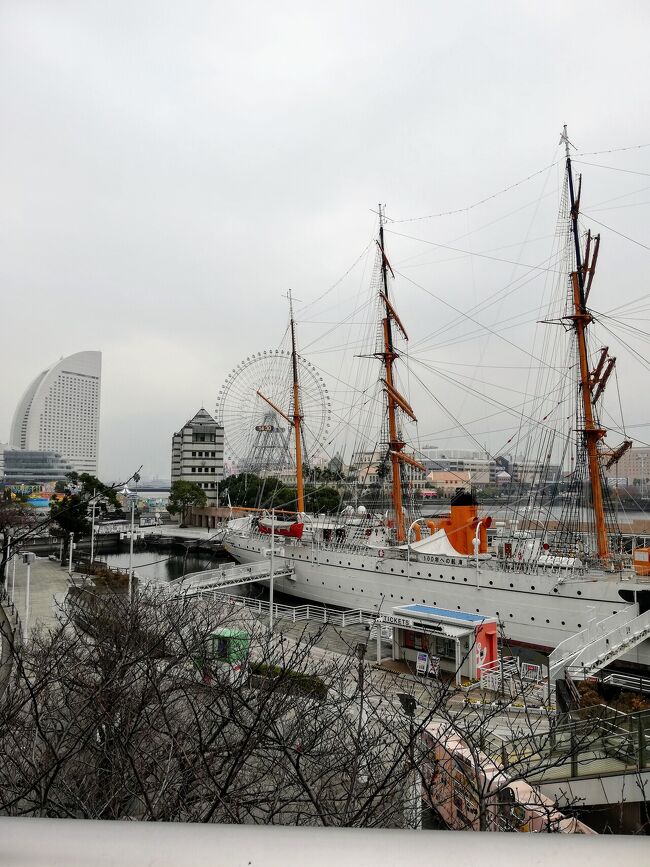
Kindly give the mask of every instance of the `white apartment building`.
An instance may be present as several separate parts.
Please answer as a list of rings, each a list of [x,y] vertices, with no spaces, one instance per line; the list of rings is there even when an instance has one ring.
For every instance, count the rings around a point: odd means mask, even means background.
[[[201,408],[192,419],[188,420],[181,430],[173,434],[172,443],[171,483],[181,480],[195,483],[204,490],[209,505],[217,504],[218,484],[223,478],[224,430],[205,409]]]
[[[15,449],[39,452],[56,452],[78,472],[97,474],[100,409],[101,371],[101,352],[86,350],[61,359],[37,376],[26,389],[17,406],[11,426],[10,444]]]

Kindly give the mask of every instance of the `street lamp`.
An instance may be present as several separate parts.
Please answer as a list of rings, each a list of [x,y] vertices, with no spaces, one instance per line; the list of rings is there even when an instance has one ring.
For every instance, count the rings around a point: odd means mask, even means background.
[[[74,532],[70,532],[69,537],[69,561],[68,572],[70,579],[72,576],[72,566],[74,543]]]
[[[406,693],[398,693],[397,696],[402,706],[402,710],[409,720],[408,760],[410,783],[410,793],[405,796],[405,815],[407,826],[416,830],[421,830],[422,824],[421,789],[418,771],[415,761],[414,734],[414,719],[417,702],[414,696]]]
[[[97,491],[93,490],[93,497],[91,500],[92,506],[91,529],[90,561],[91,567],[94,559],[95,516],[95,510],[96,506],[95,502],[96,492]]]
[[[27,565],[26,590],[25,611],[24,634],[26,639],[28,635],[30,610],[30,584],[31,564],[36,560],[36,555],[31,552],[22,552],[23,563]]]
[[[269,603],[270,601],[269,614],[269,630],[272,634],[274,623],[274,566],[275,544],[275,508],[270,511],[272,516],[271,531],[270,567]]]
[[[133,572],[133,558],[134,536],[134,512],[137,495],[128,489],[127,485],[125,485],[121,493],[127,498],[130,503],[131,507],[130,538],[129,555],[128,590],[128,598],[130,602],[132,598]]]

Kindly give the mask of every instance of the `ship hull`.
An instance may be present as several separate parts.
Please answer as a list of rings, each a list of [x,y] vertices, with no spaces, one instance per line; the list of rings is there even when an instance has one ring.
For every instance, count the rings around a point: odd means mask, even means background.
[[[275,560],[293,564],[293,578],[278,579],[275,583],[276,590],[323,604],[349,609],[362,609],[390,614],[395,606],[416,603],[498,617],[504,628],[505,639],[513,644],[549,652],[565,639],[586,627],[591,620],[601,620],[632,604],[622,599],[618,592],[634,590],[633,582],[622,582],[617,576],[603,577],[602,573],[561,581],[556,573],[508,570],[484,562],[478,571],[473,562],[458,558],[450,564],[441,561],[455,558],[433,558],[414,554],[411,562],[391,557],[389,550],[348,551],[303,543],[278,547]],[[260,560],[268,549],[268,539],[231,533],[224,542],[224,547],[238,561],[244,563]],[[650,641],[646,640],[620,658],[623,663],[650,668]]]

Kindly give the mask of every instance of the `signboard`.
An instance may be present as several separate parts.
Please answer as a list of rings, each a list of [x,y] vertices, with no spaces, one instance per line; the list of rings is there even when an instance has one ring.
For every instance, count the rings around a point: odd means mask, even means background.
[[[258,432],[272,432],[276,429],[273,425],[263,424],[261,425],[257,425],[254,429]]]
[[[440,658],[436,656],[429,656],[429,654],[425,652],[418,652],[416,662],[416,673],[419,675],[429,675],[435,677],[439,677],[440,667]]]
[[[412,628],[414,625],[414,621],[410,619],[403,617],[392,615],[382,615],[379,619],[382,624],[392,626],[403,628]]]

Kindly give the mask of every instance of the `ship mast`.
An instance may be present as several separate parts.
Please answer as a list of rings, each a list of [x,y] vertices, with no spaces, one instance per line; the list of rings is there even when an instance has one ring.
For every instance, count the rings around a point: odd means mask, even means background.
[[[302,439],[301,428],[302,418],[300,400],[295,330],[291,289],[288,293],[290,310],[291,352],[293,383],[293,424],[295,437],[296,471],[297,509],[299,513],[305,512],[304,495],[304,484],[302,462]]]
[[[381,274],[383,291],[381,295],[384,304],[385,316],[382,320],[384,349],[383,358],[385,373],[384,383],[387,399],[389,437],[389,448],[392,471],[392,497],[396,526],[396,539],[398,543],[404,542],[406,537],[401,485],[400,456],[405,444],[398,435],[397,418],[397,407],[406,403],[394,387],[393,364],[397,357],[393,342],[392,319],[402,326],[390,302],[388,292],[388,274],[389,264],[385,253],[384,240],[384,217],[382,206],[379,204],[379,247],[381,255]]]
[[[592,391],[595,385],[599,385],[596,398],[602,393],[606,379],[602,372],[606,354],[605,350],[595,371],[590,372],[586,340],[587,329],[593,318],[587,307],[587,299],[593,276],[597,254],[599,238],[597,236],[591,266],[588,260],[592,237],[588,238],[587,250],[584,265],[582,261],[578,222],[580,203],[581,181],[579,176],[577,199],[575,195],[568,136],[566,126],[562,137],[566,148],[566,164],[571,210],[571,229],[574,241],[576,270],[571,273],[571,282],[574,313],[569,317],[574,323],[579,357],[580,385],[584,416],[583,434],[587,456],[595,523],[596,539],[598,558],[606,561],[610,555],[605,517],[604,501],[600,462],[599,443],[607,432],[598,423]],[[616,359],[609,359],[609,373]],[[588,273],[589,279],[585,290],[585,277]]]

